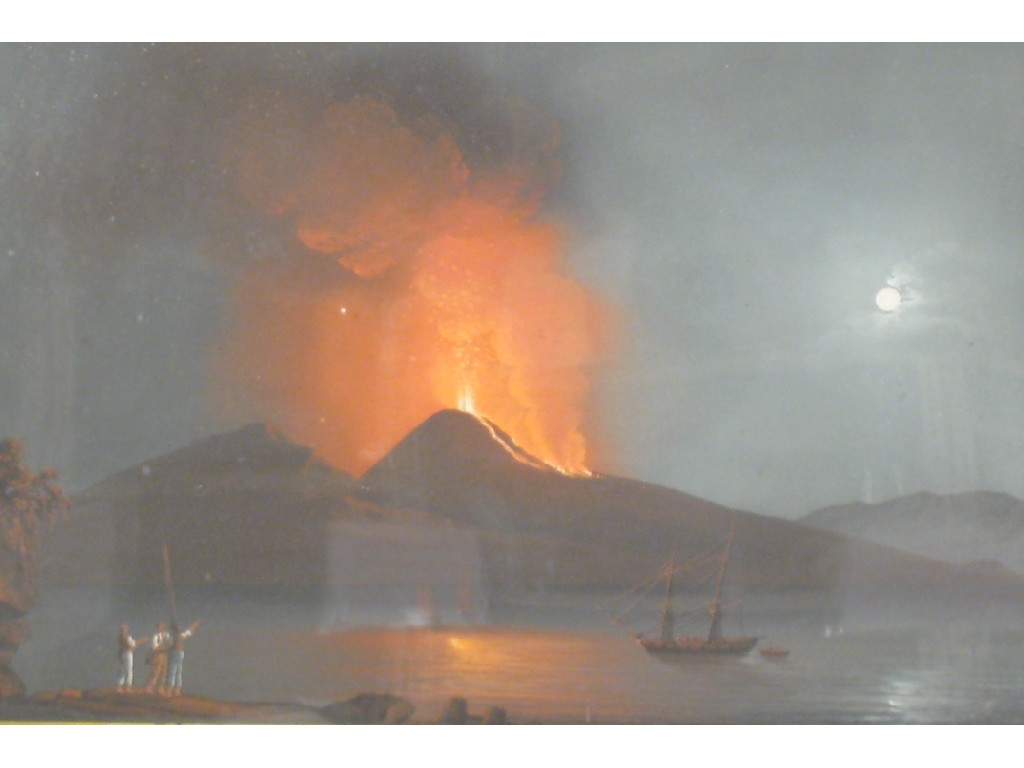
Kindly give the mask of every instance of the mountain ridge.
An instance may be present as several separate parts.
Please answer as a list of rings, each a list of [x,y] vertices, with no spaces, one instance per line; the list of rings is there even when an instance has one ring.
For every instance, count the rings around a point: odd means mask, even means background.
[[[925,491],[872,504],[859,502],[822,508],[802,517],[800,522],[822,529],[871,541],[885,541],[907,551],[959,564],[975,562],[996,561],[1017,573],[1024,573],[1024,502],[1006,493],[989,491],[975,491],[950,494],[937,494]]]

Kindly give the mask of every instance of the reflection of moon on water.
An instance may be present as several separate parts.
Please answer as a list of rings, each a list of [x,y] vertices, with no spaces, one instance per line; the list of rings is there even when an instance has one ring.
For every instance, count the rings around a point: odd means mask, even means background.
[[[893,312],[898,308],[902,301],[902,296],[900,292],[897,288],[890,286],[885,286],[876,295],[876,303],[879,309],[885,312]]]

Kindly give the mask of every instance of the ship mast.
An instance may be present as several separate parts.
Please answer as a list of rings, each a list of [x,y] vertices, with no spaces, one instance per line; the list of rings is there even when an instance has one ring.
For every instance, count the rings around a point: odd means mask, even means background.
[[[671,559],[668,568],[668,576],[664,600],[661,625],[661,641],[665,644],[670,644],[673,642],[674,630],[674,615],[671,605],[674,577],[676,569],[675,563],[676,559],[676,548],[674,545]]]
[[[722,639],[721,624],[721,594],[727,565],[735,531],[735,520],[732,520],[729,536],[721,560],[714,596],[708,606],[710,621],[710,625],[708,637],[708,641],[716,641]]]

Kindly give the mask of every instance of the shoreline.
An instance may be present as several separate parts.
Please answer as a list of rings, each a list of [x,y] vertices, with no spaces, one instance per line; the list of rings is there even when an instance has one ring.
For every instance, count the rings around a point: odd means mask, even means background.
[[[112,689],[63,689],[0,699],[0,723],[45,723],[62,724],[79,723],[194,724],[399,724],[411,722],[415,709],[406,699],[385,694],[362,694],[347,700],[321,707],[293,703],[271,702],[233,702],[185,694],[173,697],[139,691],[123,692]]]

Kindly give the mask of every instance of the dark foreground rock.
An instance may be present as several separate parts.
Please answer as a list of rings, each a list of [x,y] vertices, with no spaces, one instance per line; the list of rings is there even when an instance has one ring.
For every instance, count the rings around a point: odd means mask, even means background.
[[[319,710],[329,722],[355,724],[398,724],[408,722],[414,713],[414,707],[406,700],[396,696],[384,694],[362,694],[349,700],[330,705]]]
[[[404,699],[387,695],[366,694],[322,708],[288,703],[251,703],[229,702],[187,695],[168,697],[143,693],[120,693],[112,689],[100,690],[67,689],[57,692],[45,692],[28,697],[17,696],[0,700],[0,722],[94,722],[176,724],[211,723],[260,724],[379,724],[407,722],[414,712],[412,705]]]
[[[497,725],[508,723],[507,712],[503,707],[493,706],[488,708],[483,716],[470,713],[468,700],[462,696],[451,698],[442,716],[441,723],[447,725],[463,725],[474,724]]]

